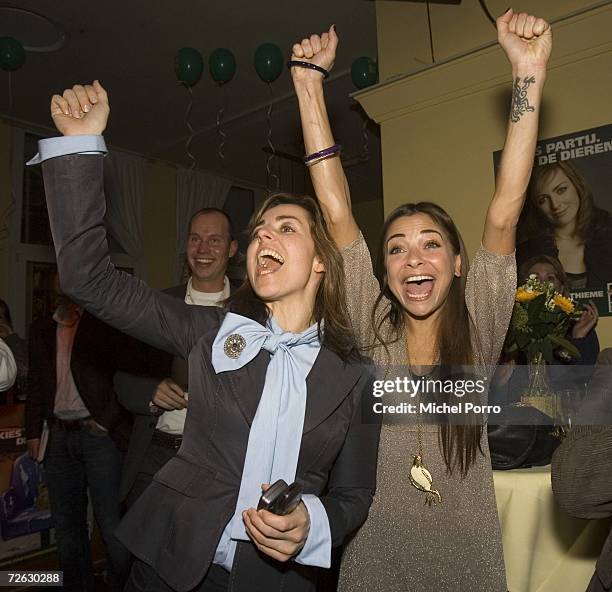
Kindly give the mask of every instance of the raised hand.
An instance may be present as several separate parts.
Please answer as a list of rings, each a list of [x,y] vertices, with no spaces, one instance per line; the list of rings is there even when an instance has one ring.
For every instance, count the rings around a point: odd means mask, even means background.
[[[599,316],[598,310],[594,303],[591,300],[589,303],[584,305],[584,310],[581,317],[575,322],[572,328],[572,338],[584,338],[597,324]]]
[[[552,31],[550,25],[544,19],[523,13],[515,14],[510,8],[506,13],[497,18],[498,41],[504,50],[513,68],[528,67],[535,67],[542,68],[546,66],[552,50]]]
[[[64,91],[62,95],[57,94],[52,97],[50,107],[51,116],[58,131],[66,136],[75,135],[101,135],[105,129],[107,123],[110,110],[107,93],[96,79],[91,85],[76,85]]]
[[[300,43],[293,44],[291,60],[305,61],[319,66],[328,71],[332,69],[335,59],[338,40],[334,24],[326,32],[303,39]],[[310,78],[321,78],[322,75],[318,72],[306,68],[294,67],[291,70],[294,81]]]

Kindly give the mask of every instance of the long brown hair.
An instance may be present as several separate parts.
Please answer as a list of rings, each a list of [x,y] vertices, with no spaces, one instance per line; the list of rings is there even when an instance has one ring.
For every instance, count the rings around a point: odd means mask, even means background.
[[[342,258],[329,232],[318,203],[309,196],[295,196],[281,193],[268,197],[259,209],[251,218],[247,231],[251,237],[254,228],[260,221],[264,213],[270,209],[280,205],[295,205],[301,207],[308,215],[309,226],[316,253],[323,264],[325,271],[318,287],[313,308],[313,321],[319,325],[319,336],[323,344],[344,360],[357,355],[356,343],[346,309],[346,293]],[[263,324],[268,320],[270,314],[269,307],[256,295],[247,276],[241,287],[232,294],[225,304],[228,310],[251,318]]]
[[[388,285],[388,278],[384,258],[386,239],[390,225],[399,218],[419,214],[426,214],[439,226],[450,243],[454,254],[461,256],[461,265],[460,276],[454,276],[447,296],[442,306],[437,335],[434,336],[439,357],[439,366],[448,368],[454,365],[471,365],[475,361],[470,336],[469,314],[465,303],[465,288],[469,264],[466,250],[460,234],[452,219],[444,209],[431,202],[406,203],[395,209],[387,218],[383,226],[382,239],[379,251],[379,268],[382,274],[381,290],[372,312],[372,323],[377,344],[382,345],[389,356],[388,345],[402,338],[405,332],[405,310]],[[482,453],[481,442],[483,428],[481,424],[475,421],[473,425],[453,425],[446,423],[441,423],[439,435],[444,458],[449,474],[458,468],[464,477],[475,460],[478,450]],[[383,334],[383,326],[388,323],[391,327],[391,333]],[[382,308],[385,298],[388,303],[387,309]],[[462,399],[467,402],[469,394]]]
[[[552,224],[540,210],[537,203],[537,197],[541,193],[542,187],[558,169],[565,174],[576,190],[580,203],[576,218],[575,236],[584,241],[589,237],[589,233],[594,222],[594,215],[595,207],[591,188],[581,172],[569,160],[540,166],[534,169],[528,189],[528,199],[521,218],[525,225],[527,237],[539,239],[543,235],[554,237],[554,228]]]

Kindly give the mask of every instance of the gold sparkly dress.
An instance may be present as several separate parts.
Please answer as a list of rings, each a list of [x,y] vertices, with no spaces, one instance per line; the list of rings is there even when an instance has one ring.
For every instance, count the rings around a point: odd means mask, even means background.
[[[339,592],[503,592],[507,591],[500,526],[498,518],[486,432],[482,440],[483,457],[479,453],[466,478],[448,475],[438,438],[438,425],[421,425],[424,459],[443,501],[431,506],[424,505],[424,494],[410,485],[409,475],[417,445],[417,426],[390,424],[385,419],[380,436],[376,494],[367,520],[345,549],[340,574]],[[472,263],[466,284],[466,302],[470,318],[470,333],[476,365],[497,364],[511,315],[516,285],[516,265],[514,255],[495,255],[480,247]],[[372,343],[371,312],[380,287],[373,273],[370,253],[362,235],[343,250],[349,314],[361,344]],[[389,346],[391,360],[381,347],[368,354],[380,365],[403,366],[406,358],[405,340],[401,339]]]

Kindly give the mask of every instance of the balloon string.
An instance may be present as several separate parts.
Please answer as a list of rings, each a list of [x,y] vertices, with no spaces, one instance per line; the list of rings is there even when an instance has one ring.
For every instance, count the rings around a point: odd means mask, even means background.
[[[280,178],[272,172],[272,164],[276,156],[276,151],[272,141],[272,117],[273,101],[274,97],[272,85],[268,82],[270,93],[270,103],[268,107],[267,114],[268,129],[267,138],[267,143],[271,150],[271,153],[268,158],[266,163],[267,179],[267,184],[270,188],[270,181],[274,180],[273,188],[278,191],[280,187]]]
[[[430,10],[430,4],[427,0],[427,14],[428,28],[429,34],[430,48],[432,64],[435,63],[434,46],[432,28]]]
[[[16,205],[17,201],[15,187],[15,183],[11,183],[10,202],[6,208],[0,213],[0,243],[4,243],[4,241],[8,241],[10,234],[11,223],[13,214],[16,210]],[[15,128],[11,126],[10,131],[9,154],[9,171],[13,170],[15,154],[14,155],[15,139]],[[8,245],[0,244],[0,252],[4,252],[8,247]]]
[[[217,153],[220,159],[225,160],[224,148],[227,134],[223,130],[221,126],[224,113],[225,109],[227,105],[227,92],[225,88],[225,85],[221,84],[223,95],[222,100],[222,104],[217,113],[216,122],[216,129],[219,136],[220,140]]]
[[[13,99],[12,80],[12,73],[10,70],[8,73],[8,113],[12,112]]]
[[[369,153],[369,136],[367,128],[369,121],[368,117],[366,116],[362,124],[363,151],[363,157],[368,159]]]
[[[189,168],[189,170],[193,170],[196,165],[196,159],[191,151],[191,145],[193,140],[194,134],[194,129],[190,122],[190,117],[194,102],[193,97],[193,91],[190,85],[182,83],[187,89],[189,94],[189,99],[188,106],[186,112],[185,118],[185,122],[189,135],[186,141],[186,151],[187,155],[191,161]]]

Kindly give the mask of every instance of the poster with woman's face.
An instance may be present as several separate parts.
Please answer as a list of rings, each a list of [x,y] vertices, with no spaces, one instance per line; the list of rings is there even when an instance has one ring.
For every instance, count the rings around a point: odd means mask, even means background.
[[[612,316],[612,124],[543,140],[537,143],[535,164],[517,233],[517,263],[519,270],[519,282],[534,273],[583,302],[594,301],[601,315]],[[494,166],[497,171],[501,152],[494,152]]]

